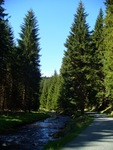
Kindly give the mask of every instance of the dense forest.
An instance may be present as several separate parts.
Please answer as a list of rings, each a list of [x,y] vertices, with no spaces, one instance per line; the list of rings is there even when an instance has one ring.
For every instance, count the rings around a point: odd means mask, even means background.
[[[0,3],[0,110],[4,111],[6,109],[13,111],[21,109],[25,111],[26,112],[27,110],[31,111],[31,109],[37,110],[38,107],[39,109],[39,101],[38,96],[39,98],[40,79],[41,75],[40,70],[40,56],[39,54],[40,50],[38,32],[38,27],[37,20],[34,14],[33,10],[28,11],[24,19],[24,22],[21,27],[20,35],[20,39],[18,39],[18,46],[15,45],[13,33],[11,28],[9,24],[8,23],[8,16],[4,12],[5,9],[1,6],[4,4],[4,0],[1,0]]]
[[[0,0],[0,111],[9,110],[14,111],[21,110],[28,111],[41,109],[52,110],[59,112],[71,113],[76,112],[79,110],[84,113],[85,108],[94,108],[99,111],[107,108],[108,107],[113,110],[113,47],[113,0],[106,0],[105,4],[106,6],[106,15],[104,19],[103,12],[101,8],[99,13],[95,22],[94,30],[89,32],[89,25],[86,20],[88,15],[82,2],[80,1],[79,5],[75,14],[73,23],[70,29],[70,33],[66,40],[65,45],[64,57],[63,58],[59,76],[55,70],[53,77],[41,77],[40,62],[40,57],[39,30],[37,18],[35,16],[33,10],[29,10],[25,16],[23,23],[21,26],[20,37],[16,46],[13,34],[12,29],[9,24],[8,18],[8,14],[5,13],[5,9],[3,6],[5,0]]]

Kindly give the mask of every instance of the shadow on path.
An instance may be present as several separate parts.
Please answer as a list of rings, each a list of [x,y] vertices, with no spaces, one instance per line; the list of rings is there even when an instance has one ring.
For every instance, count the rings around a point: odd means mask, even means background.
[[[74,140],[68,144],[62,149],[65,150],[69,150],[73,149],[74,150],[74,149],[81,150],[113,150],[113,118],[109,117],[105,115],[99,114],[93,114],[95,118],[94,122],[85,130]]]

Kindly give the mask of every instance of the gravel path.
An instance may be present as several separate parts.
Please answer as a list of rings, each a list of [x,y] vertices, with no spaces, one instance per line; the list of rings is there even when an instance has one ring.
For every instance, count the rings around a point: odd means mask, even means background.
[[[102,114],[94,114],[95,119],[93,123],[85,130],[74,140],[65,146],[62,150],[113,150],[113,118],[107,116]]]

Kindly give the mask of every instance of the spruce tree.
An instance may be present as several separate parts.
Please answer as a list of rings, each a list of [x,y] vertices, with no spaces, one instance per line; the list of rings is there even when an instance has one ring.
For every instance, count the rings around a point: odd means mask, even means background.
[[[0,107],[3,111],[4,110],[9,102],[9,98],[10,92],[9,94],[10,88],[7,86],[11,86],[11,82],[9,81],[11,78],[10,65],[11,67],[11,54],[14,44],[13,35],[12,30],[8,23],[8,19],[5,17],[9,17],[8,16],[4,11],[6,10],[1,6],[4,4],[4,0],[1,0],[0,3]]]
[[[48,90],[47,103],[47,109],[51,110],[54,109],[54,103],[55,105],[54,101],[54,97],[55,87],[57,80],[57,76],[58,76],[56,71],[55,71],[53,76],[52,77],[50,83],[51,81],[50,86]]]
[[[27,14],[24,19],[24,22],[21,27],[20,39],[18,40],[19,48],[18,46],[19,54],[20,65],[21,75],[22,88],[23,94],[22,93],[23,101],[23,108],[26,112],[27,109],[31,110],[31,109],[33,105],[34,109],[38,108],[39,106],[39,96],[40,78],[40,63],[39,54],[40,50],[39,43],[38,27],[36,18],[33,11],[31,9]]]
[[[58,104],[59,92],[60,78],[57,74],[56,79],[56,81],[54,87],[55,85],[54,90],[53,97],[52,98],[53,106],[52,106],[54,110],[56,110],[57,112],[58,108]]]
[[[90,93],[91,101],[88,101],[92,104],[97,106],[95,107],[100,107],[100,105],[103,105],[104,108],[105,98],[105,94],[104,81],[103,64],[103,12],[101,8],[95,24],[94,31],[92,35],[92,40],[91,47],[93,50],[93,61],[92,66],[93,70],[92,83],[92,88]]]
[[[16,47],[14,43],[14,38],[12,30],[13,29],[9,26],[8,30],[9,34],[9,38],[8,36],[9,42],[9,49],[10,49],[8,54],[7,55],[8,59],[6,60],[8,61],[7,64],[7,78],[6,93],[7,93],[6,97],[7,103],[6,101],[7,107],[11,110],[16,110],[17,108],[17,96],[18,98],[17,90],[18,86],[17,88],[17,77],[18,79],[17,72],[18,74],[17,69],[17,62],[16,58],[17,56],[16,51]]]
[[[41,108],[46,108],[47,103],[48,89],[48,84],[46,79],[44,82],[42,91],[40,99],[40,103],[41,107],[40,105]]]
[[[82,3],[83,2],[80,2],[78,7],[77,12],[74,16],[74,22],[72,25],[70,34],[67,39],[65,45],[65,46],[67,49],[65,52],[61,69],[61,84],[60,90],[61,88],[59,102],[64,108],[65,109],[70,106],[68,105],[73,102],[75,103],[75,109],[80,109],[82,113],[84,113],[85,103],[86,99],[87,101],[88,94],[88,90],[90,87],[90,83],[91,75],[90,77],[91,69],[91,65],[90,61],[92,56],[91,57],[91,52],[89,48],[90,37],[89,28],[88,24],[86,22],[87,12],[86,14],[85,9]]]
[[[113,109],[113,99],[112,101],[113,97],[113,1],[111,0],[106,0],[106,16],[104,20],[105,25],[104,28],[104,50],[105,48],[104,55],[104,61],[103,59],[104,66],[105,82],[104,81],[106,93],[107,98],[110,100],[110,103],[112,106]]]

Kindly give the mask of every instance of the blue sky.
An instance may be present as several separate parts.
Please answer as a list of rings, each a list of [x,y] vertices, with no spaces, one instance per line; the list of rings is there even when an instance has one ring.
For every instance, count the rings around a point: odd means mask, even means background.
[[[40,46],[41,50],[40,52],[41,58],[40,56],[41,73],[45,76],[50,76],[54,74],[54,70],[56,70],[58,74],[62,64],[62,59],[64,55],[64,50],[66,50],[64,46],[64,44],[66,41],[66,39],[69,34],[70,28],[73,22],[74,18],[74,13],[75,15],[80,0],[5,0],[5,4],[4,7],[11,18],[10,17],[9,21],[12,27],[14,34],[15,40],[19,38],[19,34],[21,29],[20,27],[23,22],[24,22],[23,19],[27,13],[28,10],[33,9],[34,12],[36,17],[37,17],[39,28]],[[105,8],[104,1],[106,0],[82,0],[83,3],[85,7],[85,11],[89,14],[87,18],[87,22],[89,25],[91,30],[94,28],[95,22],[99,13],[100,8],[102,8],[105,13]]]

